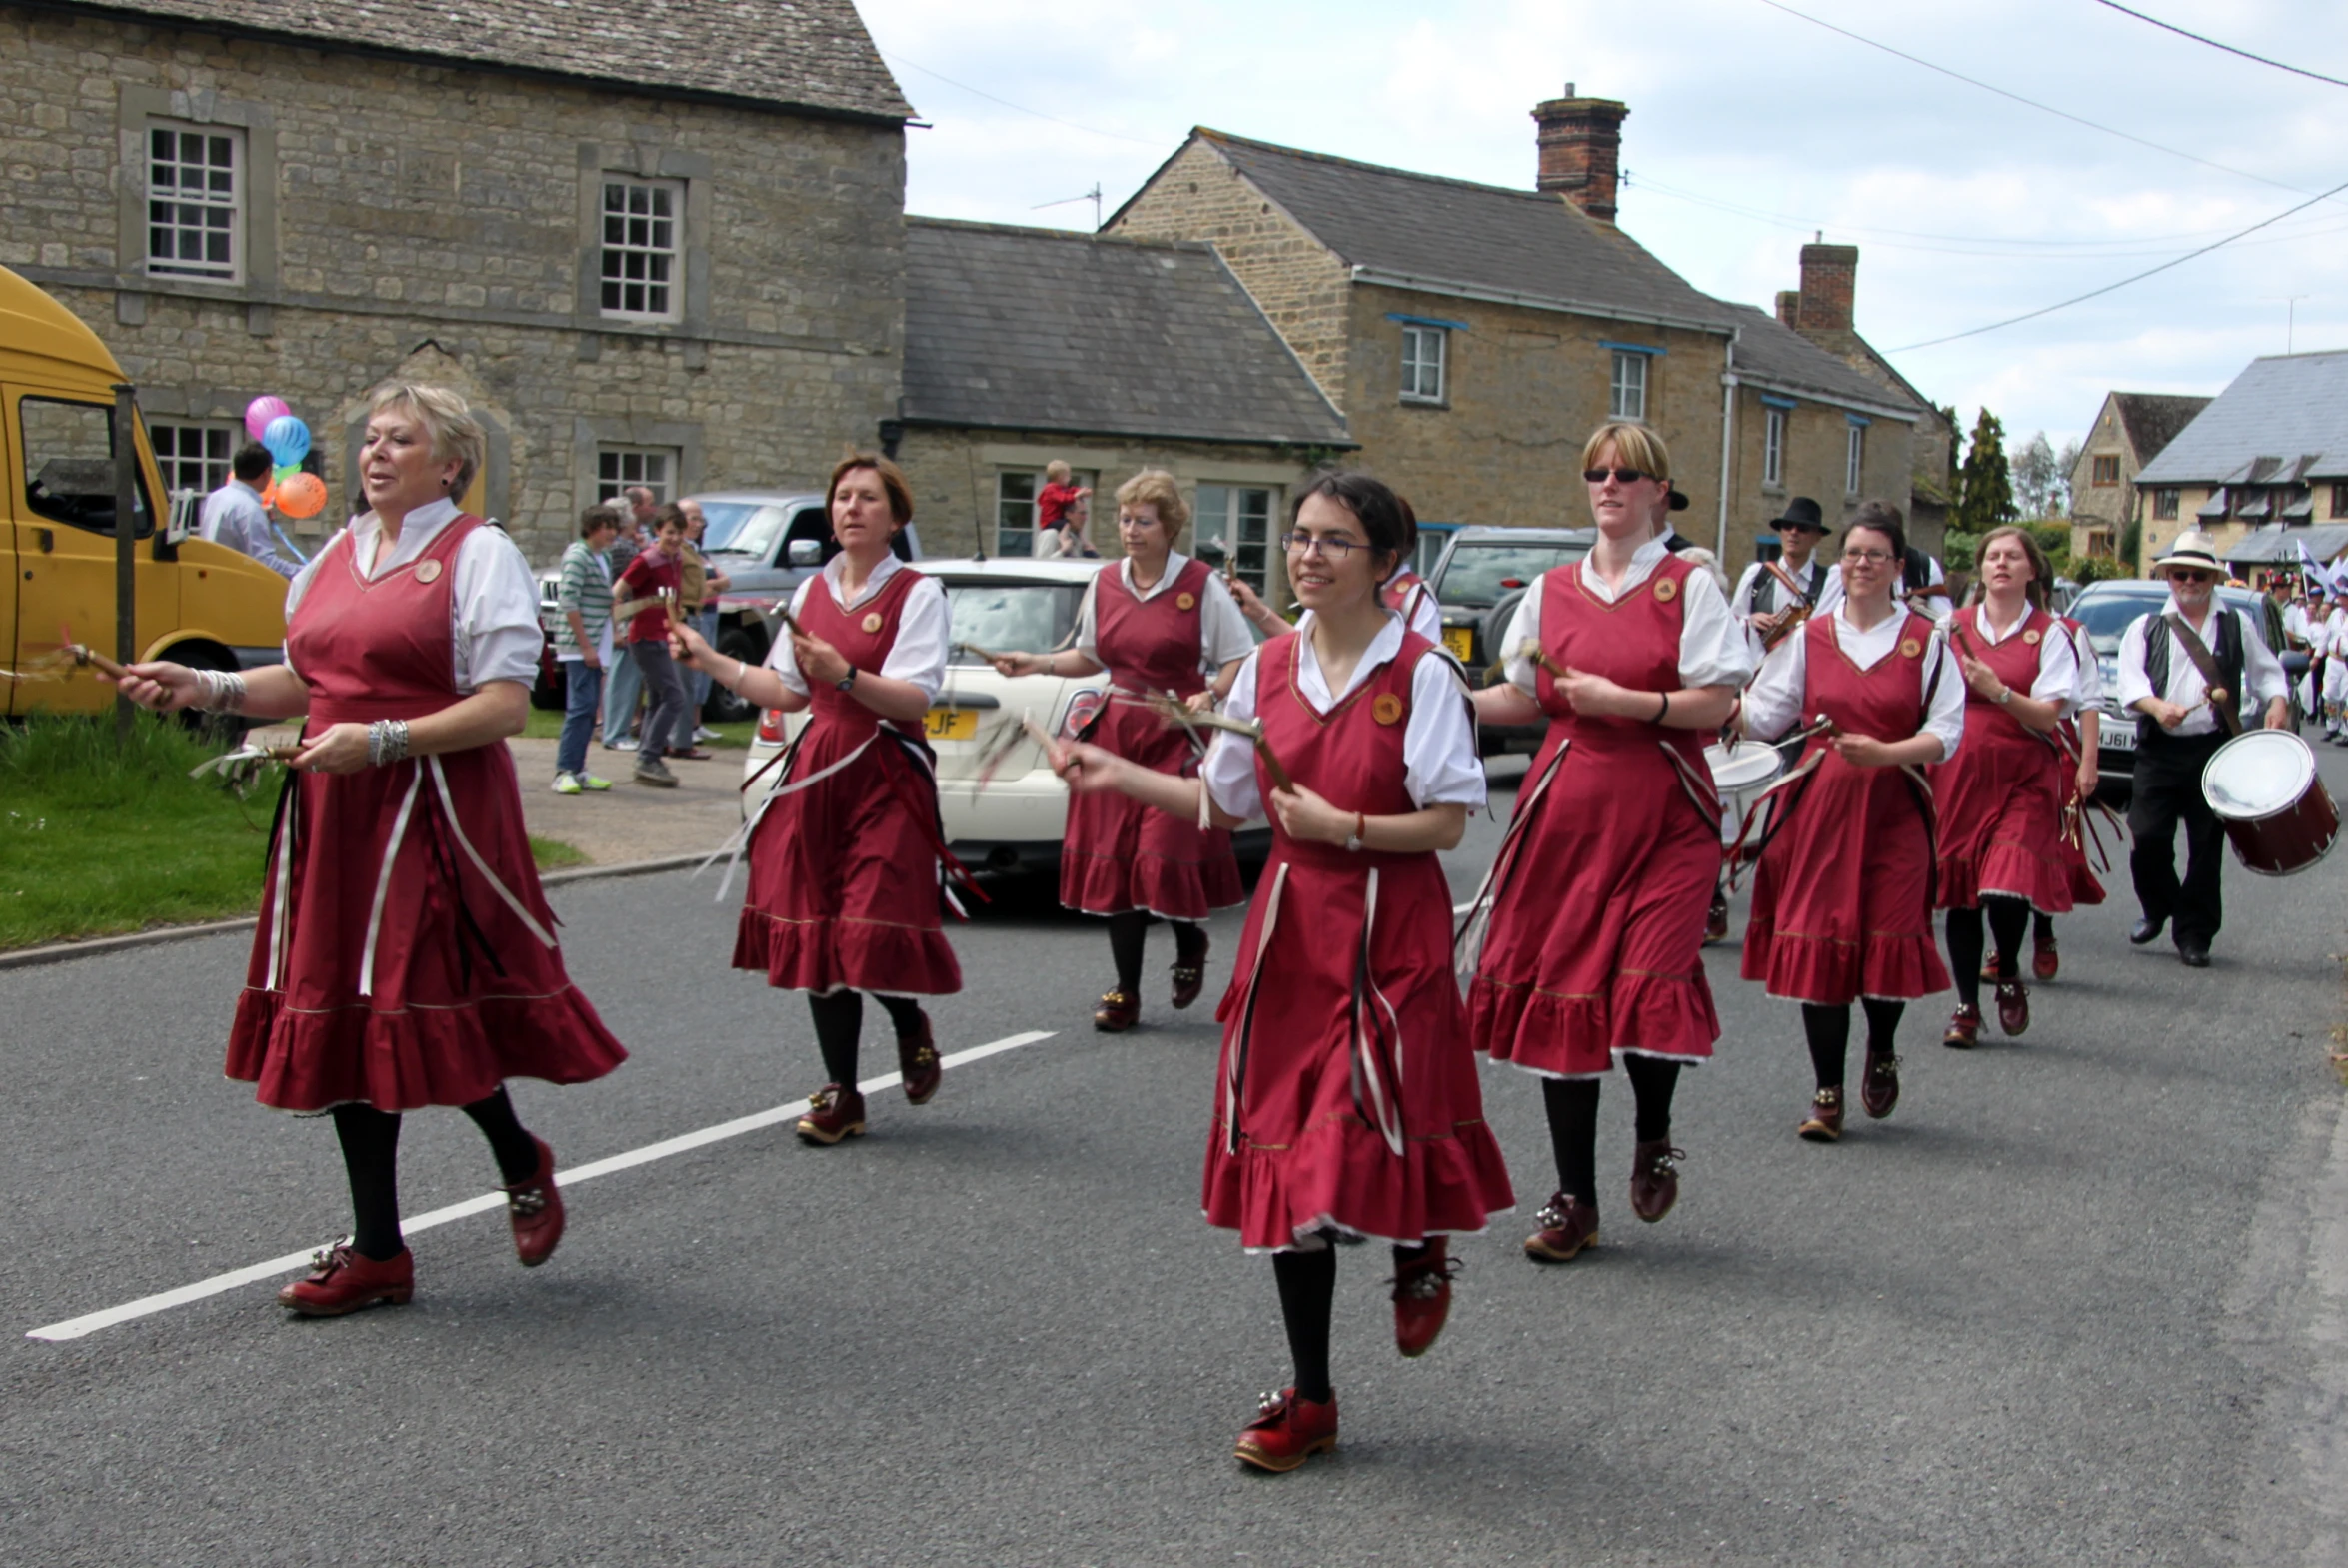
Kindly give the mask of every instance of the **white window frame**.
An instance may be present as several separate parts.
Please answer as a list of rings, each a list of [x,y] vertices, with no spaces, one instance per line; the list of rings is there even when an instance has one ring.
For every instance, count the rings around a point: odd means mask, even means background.
[[[1646,423],[1650,355],[1633,350],[1615,349],[1612,353],[1609,402],[1610,418],[1617,421]]]
[[[684,318],[686,181],[672,179],[651,179],[608,171],[601,175],[598,203],[598,303],[603,319],[642,323],[675,323]],[[632,261],[639,264],[637,276],[629,276]],[[632,304],[630,290],[641,291]],[[622,209],[612,207],[616,195]],[[661,291],[656,307],[655,291]]]
[[[231,477],[233,457],[246,440],[246,431],[233,421],[149,420],[146,426],[167,494],[190,488],[206,495],[225,486]],[[192,437],[198,450],[192,457],[180,449]]]
[[[1028,558],[1034,555],[1038,507],[1037,496],[1047,481],[1041,469],[998,469],[996,491],[996,514],[994,554],[999,557]]]
[[[1846,496],[1857,496],[1862,492],[1866,426],[1858,423],[1847,424],[1846,453]]]
[[[618,499],[626,489],[641,485],[653,491],[656,504],[664,504],[674,499],[682,455],[678,448],[600,444],[596,451],[596,503]]]
[[[246,282],[246,199],[249,163],[246,135],[243,127],[152,118],[146,120],[140,145],[146,168],[144,270],[150,276],[228,285]],[[192,260],[176,254],[157,255],[157,235],[170,234],[174,253],[183,247],[189,234],[205,237],[204,256]],[[191,169],[203,171],[201,186],[190,200],[184,173]],[[211,236],[224,242],[225,259],[212,258]],[[159,157],[158,140],[170,137],[169,158]],[[192,166],[184,158],[192,140],[200,161]],[[227,159],[225,183],[214,160],[225,151]]]
[[[1237,575],[1261,596],[1268,596],[1280,496],[1268,486],[1202,480],[1197,489],[1190,537],[1201,546],[1209,542],[1221,542]],[[1260,520],[1249,517],[1248,497],[1262,497]]]
[[[1447,328],[1432,325],[1404,323],[1401,328],[1401,401],[1409,404],[1440,405],[1447,401]]]
[[[1789,411],[1768,405],[1764,410],[1763,485],[1774,488],[1782,487],[1784,483],[1785,442]]]

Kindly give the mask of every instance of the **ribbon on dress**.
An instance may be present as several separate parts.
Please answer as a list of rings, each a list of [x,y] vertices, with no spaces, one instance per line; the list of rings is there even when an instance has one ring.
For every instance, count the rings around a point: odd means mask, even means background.
[[[1494,908],[1511,884],[1520,856],[1525,833],[1573,742],[1569,736],[1561,744],[1529,790],[1520,793],[1518,809],[1454,939],[1454,972],[1463,987],[1473,981]]]

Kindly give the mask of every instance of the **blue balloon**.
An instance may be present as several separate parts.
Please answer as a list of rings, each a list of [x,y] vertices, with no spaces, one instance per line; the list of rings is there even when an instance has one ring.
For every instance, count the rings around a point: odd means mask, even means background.
[[[279,465],[298,465],[311,450],[311,434],[305,423],[295,415],[287,414],[273,419],[264,430],[262,442]]]

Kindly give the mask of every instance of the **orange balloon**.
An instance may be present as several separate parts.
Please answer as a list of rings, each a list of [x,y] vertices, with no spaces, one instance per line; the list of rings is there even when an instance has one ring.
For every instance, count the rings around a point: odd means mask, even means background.
[[[298,519],[306,519],[317,515],[325,506],[328,498],[326,485],[320,477],[305,472],[294,475],[277,487],[277,505],[286,515]]]
[[[278,507],[279,498],[277,486],[274,480],[263,490],[260,498],[263,506],[268,509],[274,509]]]

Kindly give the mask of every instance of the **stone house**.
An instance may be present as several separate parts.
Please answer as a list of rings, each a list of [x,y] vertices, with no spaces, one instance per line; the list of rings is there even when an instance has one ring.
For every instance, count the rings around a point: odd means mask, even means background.
[[[1344,421],[1213,250],[1205,245],[916,218],[907,222],[905,392],[888,434],[914,487],[925,549],[934,554],[1021,555],[1033,549],[1037,497],[1046,463],[1063,459],[1095,493],[1092,538],[1105,556],[1117,556],[1114,493],[1118,484],[1144,466],[1168,469],[1192,503],[1195,521],[1182,549],[1221,540],[1239,573],[1270,596],[1284,592],[1280,552],[1271,543],[1284,526],[1290,489],[1313,468],[1352,450]]]
[[[2141,559],[2151,562],[2185,529],[2199,528],[2213,535],[2228,561],[2295,563],[2294,535],[2330,539],[2332,533],[2312,526],[2348,522],[2348,350],[2257,358],[2136,473],[2134,487],[2146,499]]]
[[[2116,559],[2119,537],[2130,523],[2145,522],[2147,501],[2137,487],[2138,476],[2212,400],[2206,397],[2114,392],[2107,394],[2082,446],[2069,480],[2072,557]],[[2156,503],[2173,519],[2177,514],[2179,498],[2163,496]],[[2131,572],[2139,565],[2128,561]]]
[[[1579,452],[1587,431],[1613,417],[1648,422],[1666,437],[1692,508],[1679,527],[1702,543],[1722,542],[1732,564],[1775,545],[1768,526],[1799,476],[1826,505],[1880,495],[1907,507],[1912,487],[1912,433],[1930,405],[1860,374],[1764,313],[1713,300],[1685,282],[1615,225],[1622,104],[1568,94],[1536,108],[1537,187],[1521,191],[1371,165],[1198,129],[1106,224],[1106,233],[1211,243],[1345,419],[1363,464],[1397,486],[1430,524],[1550,525],[1584,521]]]
[[[552,560],[585,503],[634,482],[663,494],[821,476],[846,442],[867,446],[899,396],[903,354],[904,125],[911,111],[847,0],[696,0],[688,28],[626,0],[560,0],[559,27],[527,0],[484,0],[467,8],[293,7],[271,0],[0,0],[0,259],[53,293],[97,330],[131,374],[173,487],[219,484],[250,398],[276,392],[310,423],[330,505],[308,531],[334,527],[353,507],[353,462],[368,388],[395,376],[451,381],[482,410],[492,444],[472,505],[501,519],[536,560]]]

